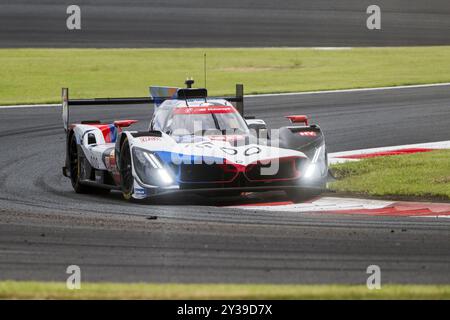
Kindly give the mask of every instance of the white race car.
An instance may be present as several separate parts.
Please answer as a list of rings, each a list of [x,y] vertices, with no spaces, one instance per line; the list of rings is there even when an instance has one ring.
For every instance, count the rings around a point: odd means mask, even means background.
[[[66,163],[63,169],[64,175],[70,178],[74,190],[79,193],[121,191],[125,199],[143,199],[158,195],[170,193],[187,192],[221,195],[238,195],[244,192],[253,192],[273,190],[284,190],[293,201],[299,201],[314,194],[320,193],[325,187],[328,175],[328,163],[324,137],[318,125],[308,125],[308,117],[301,115],[286,116],[293,124],[269,132],[264,121],[259,119],[244,118],[230,101],[238,102],[238,107],[243,109],[243,96],[229,98],[208,98],[206,89],[151,87],[151,98],[68,100],[68,89],[63,89],[63,118],[67,141]],[[121,104],[122,103],[154,103],[155,111],[147,131],[124,130],[138,121],[132,120],[118,120],[111,123],[102,123],[98,121],[85,121],[75,124],[69,124],[69,105]]]

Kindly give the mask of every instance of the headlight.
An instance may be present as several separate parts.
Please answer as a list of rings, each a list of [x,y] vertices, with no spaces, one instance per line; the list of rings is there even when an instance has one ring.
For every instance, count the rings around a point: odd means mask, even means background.
[[[304,178],[309,179],[319,178],[326,174],[327,168],[325,147],[326,146],[322,145],[316,149],[312,159],[311,160],[310,164],[307,166],[305,171]]]
[[[166,170],[157,156],[151,152],[138,148],[133,148],[134,168],[138,176],[143,183],[148,185],[167,186],[173,184],[174,181],[170,173]]]
[[[307,167],[305,171],[304,178],[309,179],[316,177],[317,177],[317,165],[313,163],[310,163]]]

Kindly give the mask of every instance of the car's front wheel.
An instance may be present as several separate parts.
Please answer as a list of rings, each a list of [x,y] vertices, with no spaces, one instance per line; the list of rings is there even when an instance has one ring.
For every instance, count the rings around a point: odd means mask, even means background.
[[[132,171],[132,166],[131,153],[128,138],[125,138],[121,145],[120,152],[120,160],[119,164],[120,168],[121,184],[121,188],[123,196],[126,200],[132,200],[132,195],[134,191],[134,179]]]

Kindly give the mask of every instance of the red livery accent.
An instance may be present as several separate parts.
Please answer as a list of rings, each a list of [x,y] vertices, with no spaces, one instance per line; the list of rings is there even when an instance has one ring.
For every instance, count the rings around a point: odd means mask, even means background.
[[[299,135],[304,136],[317,136],[317,133],[313,131],[301,131],[300,130]]]
[[[90,125],[93,126],[97,128],[101,131],[106,143],[114,143],[116,140],[116,134],[117,128],[112,124],[94,124]]]
[[[138,120],[117,120],[119,121],[114,121],[114,124],[115,126],[120,128],[125,127],[129,127],[129,126],[138,122]]]
[[[229,106],[204,106],[206,107],[198,106],[194,106],[192,107],[185,107],[175,108],[174,110],[174,114],[183,114],[187,115],[192,114],[196,114],[227,113],[235,113],[236,111],[235,107]]]
[[[121,128],[124,127],[128,127],[133,124],[138,122],[138,120],[119,120],[113,122],[115,123],[111,124],[88,124],[95,127],[99,129],[102,133],[106,143],[112,143],[116,142],[117,134],[121,132]]]
[[[291,123],[304,123],[307,127],[308,123],[308,117],[305,115],[290,115],[285,117],[291,121]]]
[[[388,156],[399,155],[417,153],[434,151],[436,149],[420,148],[411,148],[407,149],[403,149],[377,152],[365,154],[360,154],[344,156],[340,156],[339,158],[354,159],[360,159],[376,157],[383,156]]]

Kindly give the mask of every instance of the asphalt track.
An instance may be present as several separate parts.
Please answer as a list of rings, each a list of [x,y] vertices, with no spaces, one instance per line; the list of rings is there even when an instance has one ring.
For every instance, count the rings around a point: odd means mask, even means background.
[[[338,216],[282,212],[247,211],[216,206],[242,203],[237,199],[215,199],[191,198],[161,199],[153,204],[134,204],[125,202],[117,192],[107,196],[74,194],[67,178],[62,178],[61,169],[64,158],[64,139],[59,108],[40,108],[0,109],[0,279],[66,281],[66,266],[74,264],[81,266],[83,281],[119,281],[263,283],[347,283],[364,284],[367,278],[366,267],[373,264],[381,266],[383,283],[450,283],[450,220],[429,218]],[[450,129],[450,86],[440,87],[256,98],[246,98],[246,112],[265,119],[273,128],[287,123],[281,115],[296,113],[308,114],[324,128],[330,152],[334,151],[444,140],[448,140]],[[140,129],[145,129],[151,114],[151,106],[74,107],[72,120],[134,118],[141,120]],[[276,199],[283,195],[266,194],[267,199]]]
[[[375,2],[371,0],[287,0],[278,1],[268,0],[150,0],[80,0],[75,3],[81,7],[81,31],[69,31],[66,27],[66,9],[72,2],[52,0],[39,1],[27,0],[0,0],[0,47],[205,47],[338,46],[388,46],[411,45],[437,45],[450,44],[450,6],[448,0],[376,0],[382,11],[381,30],[370,31],[366,27],[366,9]]]

